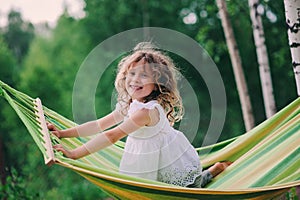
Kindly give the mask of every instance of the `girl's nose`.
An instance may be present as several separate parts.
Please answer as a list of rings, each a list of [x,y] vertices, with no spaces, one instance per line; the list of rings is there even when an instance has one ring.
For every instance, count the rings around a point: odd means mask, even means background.
[[[141,81],[140,80],[140,78],[138,74],[137,74],[132,77],[132,81],[137,82]]]

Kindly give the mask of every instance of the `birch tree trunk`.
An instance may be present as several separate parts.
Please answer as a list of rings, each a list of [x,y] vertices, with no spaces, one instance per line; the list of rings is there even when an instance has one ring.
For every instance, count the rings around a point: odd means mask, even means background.
[[[248,2],[250,10],[250,15],[252,23],[254,39],[256,48],[257,59],[258,59],[260,77],[263,96],[265,111],[266,117],[268,118],[275,114],[276,113],[276,109],[274,97],[273,90],[271,75],[269,66],[269,62],[267,53],[267,49],[265,43],[265,39],[262,21],[261,16],[258,12],[257,9],[259,4],[259,0],[248,0]]]
[[[286,23],[288,28],[287,32],[288,32],[289,43],[291,54],[292,60],[292,64],[296,81],[297,91],[299,97],[300,95],[300,0],[284,0],[285,11],[286,17]]]
[[[246,130],[247,131],[248,131],[254,127],[254,120],[252,108],[248,91],[242,67],[241,60],[235,39],[231,23],[229,19],[229,17],[225,0],[216,0],[219,11],[219,13],[224,31],[225,36],[233,68],[236,83],[239,95],[242,108],[243,117]]]

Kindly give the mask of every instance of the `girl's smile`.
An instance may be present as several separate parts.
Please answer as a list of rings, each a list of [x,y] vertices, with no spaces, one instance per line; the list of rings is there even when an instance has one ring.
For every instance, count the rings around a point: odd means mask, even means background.
[[[150,66],[148,64],[144,64],[144,60],[142,60],[138,62],[132,65],[132,66],[128,71],[126,76],[125,85],[127,92],[131,97],[133,101],[135,99],[142,102],[146,96],[147,97],[155,88],[155,86],[152,78]]]

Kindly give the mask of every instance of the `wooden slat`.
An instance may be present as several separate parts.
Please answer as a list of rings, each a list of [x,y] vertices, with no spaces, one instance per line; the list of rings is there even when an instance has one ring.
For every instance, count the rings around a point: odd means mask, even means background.
[[[36,114],[37,118],[38,121],[41,128],[41,133],[43,137],[44,141],[44,143],[41,143],[44,145],[46,152],[44,155],[45,164],[49,166],[55,163],[55,159],[52,145],[50,137],[48,127],[47,129],[46,121],[44,116],[44,112],[42,106],[41,101],[38,97],[35,101],[36,106],[37,110]]]

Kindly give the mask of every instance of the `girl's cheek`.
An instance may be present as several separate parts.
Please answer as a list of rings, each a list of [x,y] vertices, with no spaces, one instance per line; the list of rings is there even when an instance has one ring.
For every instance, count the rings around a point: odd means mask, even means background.
[[[151,84],[155,84],[154,80],[151,79],[147,81],[149,82],[147,83]]]

